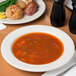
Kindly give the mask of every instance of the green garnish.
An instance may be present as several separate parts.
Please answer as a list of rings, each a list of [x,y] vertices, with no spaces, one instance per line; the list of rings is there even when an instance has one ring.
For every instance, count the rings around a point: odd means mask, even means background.
[[[16,4],[17,0],[7,0],[5,1],[0,3],[0,12],[5,12],[7,7],[10,7],[8,6]]]

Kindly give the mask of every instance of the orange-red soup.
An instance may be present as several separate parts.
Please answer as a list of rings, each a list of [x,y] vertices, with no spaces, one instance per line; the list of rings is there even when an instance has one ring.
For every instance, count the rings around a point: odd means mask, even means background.
[[[25,35],[24,35],[19,38],[14,42],[12,47],[12,51],[15,57],[21,61],[25,62],[26,63],[38,65],[42,64],[46,64],[57,60],[62,54],[64,49],[64,47],[61,41],[56,37],[52,35],[44,33],[30,33]]]

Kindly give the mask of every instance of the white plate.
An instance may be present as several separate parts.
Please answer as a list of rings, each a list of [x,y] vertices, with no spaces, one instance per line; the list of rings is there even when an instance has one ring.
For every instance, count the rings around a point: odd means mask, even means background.
[[[75,48],[74,44],[72,40],[67,34],[60,30],[56,28],[50,26],[40,25],[33,25],[31,26],[23,27],[14,31],[8,35],[6,37],[3,41],[1,47],[1,51],[2,55],[7,62],[11,65],[19,69],[33,72],[42,72],[52,70],[54,70],[66,64],[72,57],[74,53]],[[53,35],[59,38],[62,42],[64,46],[64,51],[61,57],[57,60],[51,63],[42,65],[35,65],[24,63],[14,57],[11,50],[12,43],[19,37],[25,34],[29,33],[33,33],[34,32],[39,32],[48,33]]]
[[[36,0],[36,2],[37,2],[39,6],[38,10],[34,15],[30,16],[28,16],[25,14],[23,18],[19,20],[12,20],[8,18],[4,19],[0,19],[0,23],[13,24],[18,24],[27,23],[37,19],[38,18],[44,13],[46,8],[45,4],[43,0]]]

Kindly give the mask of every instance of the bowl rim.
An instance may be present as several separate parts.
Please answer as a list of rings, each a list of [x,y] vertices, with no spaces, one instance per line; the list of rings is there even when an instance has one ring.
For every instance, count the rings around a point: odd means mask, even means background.
[[[43,25],[33,25],[29,26],[26,26],[18,29],[12,32],[8,35],[6,36],[2,43],[1,48],[1,53],[3,57],[8,63],[16,68],[20,69],[21,70],[35,72],[43,72],[51,70],[54,70],[61,67],[66,64],[66,63],[70,61],[70,60],[73,56],[75,51],[75,47],[72,39],[64,32],[54,27]],[[25,63],[17,59],[10,50],[11,50],[11,48],[13,41],[17,39],[19,37],[25,34],[30,33],[37,32],[41,32],[41,30],[44,34],[45,33],[51,34],[55,36],[61,40],[64,46],[64,51],[61,57],[55,61],[51,63],[40,65],[34,65]],[[8,43],[6,46],[7,41]],[[7,53],[6,51],[7,49]]]

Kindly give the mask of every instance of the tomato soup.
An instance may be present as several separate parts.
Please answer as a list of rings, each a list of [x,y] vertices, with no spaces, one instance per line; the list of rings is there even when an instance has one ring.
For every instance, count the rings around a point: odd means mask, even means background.
[[[13,43],[12,47],[12,51],[15,57],[21,61],[26,63],[38,65],[50,63],[55,61],[63,54],[64,48],[63,43],[56,37],[52,35],[45,33],[31,33],[24,35],[19,38]]]

